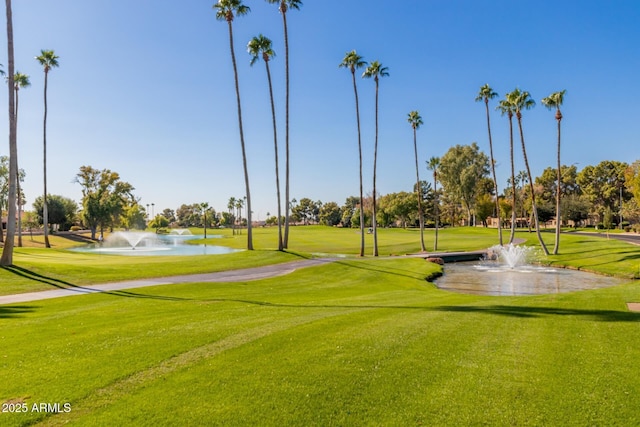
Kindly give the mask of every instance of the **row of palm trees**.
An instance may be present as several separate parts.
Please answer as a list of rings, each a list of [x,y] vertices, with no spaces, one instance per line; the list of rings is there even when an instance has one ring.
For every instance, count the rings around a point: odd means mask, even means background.
[[[505,95],[504,99],[500,100],[497,108],[502,114],[507,116],[509,121],[510,141],[511,183],[515,183],[515,175],[513,137],[513,115],[517,118],[523,156],[530,189],[530,193],[532,205],[532,211],[536,233],[540,245],[545,255],[550,254],[541,236],[537,211],[535,192],[533,186],[533,182],[528,160],[522,124],[522,111],[530,109],[536,105],[529,92],[517,88]],[[560,219],[561,175],[561,161],[560,157],[561,137],[561,124],[562,114],[559,108],[562,106],[566,89],[553,93],[541,101],[547,108],[556,110],[557,129],[558,133],[557,148],[557,180],[556,203],[556,218]],[[496,198],[496,211],[498,219],[498,229],[500,246],[503,244],[500,209],[498,197],[498,189],[495,169],[489,111],[489,101],[499,95],[486,83],[480,89],[476,99],[485,103],[490,152],[490,157],[494,187]],[[555,242],[553,254],[557,254],[559,250],[560,220],[556,221]],[[515,208],[512,213],[511,229],[509,243],[513,243],[515,232]],[[515,206],[515,191],[512,191],[513,197],[513,206]]]
[[[362,78],[373,78],[375,85],[375,130],[374,153],[373,176],[373,197],[372,228],[374,245],[373,252],[374,257],[379,255],[378,246],[376,217],[377,175],[377,165],[378,143],[379,127],[378,129],[379,78],[389,76],[388,68],[383,66],[380,62],[376,60],[367,65],[367,62],[354,50],[346,53],[339,67],[349,69],[351,73],[355,98],[359,161],[359,189],[360,207],[364,206],[362,166],[362,148],[358,93],[355,75],[356,70],[365,68]],[[360,252],[360,256],[364,256],[365,251],[364,238],[364,209],[360,208],[360,233],[361,237]]]
[[[30,86],[29,76],[15,71],[12,8],[11,0],[5,0],[6,14],[8,69],[8,77],[7,75],[9,110],[9,179],[7,229],[7,236],[0,259],[0,266],[11,266],[13,262],[13,253],[16,228],[21,229],[15,225],[20,219],[19,213],[21,197],[19,183],[17,135],[18,101],[19,89]],[[48,236],[47,187],[46,159],[47,111],[47,95],[48,73],[51,69],[58,66],[58,59],[53,50],[42,50],[40,55],[35,58],[43,67],[45,75],[44,95],[43,146],[44,195],[43,200],[43,218],[45,242],[46,247],[50,247]],[[19,235],[19,245],[21,245],[21,236]]]
[[[261,56],[266,65],[272,114],[274,133],[275,165],[278,211],[278,249],[282,250],[288,247],[289,236],[290,196],[289,115],[289,86],[289,57],[287,13],[290,9],[299,9],[302,4],[301,0],[265,0],[271,4],[277,4],[283,19],[285,52],[285,154],[285,210],[284,235],[281,220],[281,202],[276,117],[269,62],[275,54],[272,48],[271,40],[261,34],[250,41],[248,45],[248,51],[252,57],[251,62],[252,66]],[[242,151],[247,209],[247,250],[253,250],[250,188],[243,128],[239,84],[233,38],[233,30],[232,23],[235,16],[243,16],[250,12],[250,8],[243,4],[242,0],[219,0],[214,6],[217,19],[228,23],[230,47],[235,83],[240,141]]]

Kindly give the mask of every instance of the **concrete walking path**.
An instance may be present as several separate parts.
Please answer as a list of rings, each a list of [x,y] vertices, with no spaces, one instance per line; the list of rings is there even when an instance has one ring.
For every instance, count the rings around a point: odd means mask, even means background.
[[[204,282],[208,283],[221,282],[242,282],[280,276],[291,273],[297,269],[324,264],[335,261],[337,259],[323,258],[318,258],[250,268],[210,273],[194,274],[116,282],[103,284],[62,288],[53,290],[0,296],[0,305],[21,303],[77,295],[108,292],[143,287],[176,284]]]

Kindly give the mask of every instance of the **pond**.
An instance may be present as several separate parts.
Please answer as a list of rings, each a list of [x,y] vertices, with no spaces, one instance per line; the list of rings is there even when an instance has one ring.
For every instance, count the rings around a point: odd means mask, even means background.
[[[97,243],[71,249],[77,252],[92,253],[108,255],[141,256],[170,256],[213,255],[233,253],[241,250],[218,245],[186,243],[189,241],[205,239],[203,235],[181,234],[176,233],[170,234],[159,234],[143,232],[116,232],[111,235],[102,243]],[[220,238],[223,236],[215,236],[209,235],[208,238]]]
[[[515,267],[510,267],[494,261],[483,261],[479,263],[475,262],[450,263],[445,265],[443,275],[435,281],[436,286],[441,289],[461,293],[484,295],[495,295],[506,296],[562,293],[615,286],[627,282],[622,279],[573,270],[529,265],[522,265]]]

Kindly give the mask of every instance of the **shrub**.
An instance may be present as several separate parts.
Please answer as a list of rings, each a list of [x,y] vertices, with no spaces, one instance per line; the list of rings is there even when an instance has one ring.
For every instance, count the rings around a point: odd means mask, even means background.
[[[80,226],[76,225],[70,227],[70,231],[74,232],[76,231],[80,231],[84,229]]]

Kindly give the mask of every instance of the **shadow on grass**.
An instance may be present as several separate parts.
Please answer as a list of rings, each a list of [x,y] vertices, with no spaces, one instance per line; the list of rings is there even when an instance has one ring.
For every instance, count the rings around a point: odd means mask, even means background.
[[[439,311],[466,313],[479,313],[524,318],[536,318],[546,316],[580,316],[589,317],[593,320],[608,322],[640,322],[640,312],[636,312],[609,310],[599,310],[595,309],[591,310],[541,307],[521,306],[495,305],[489,306],[447,306],[435,307],[434,310]]]
[[[434,307],[382,305],[316,304],[291,304],[262,301],[237,299],[208,299],[204,300],[193,300],[203,302],[226,302],[248,304],[267,307],[286,308],[321,309],[358,309],[419,310],[427,312],[432,311],[456,312],[461,313],[477,313],[507,316],[521,318],[539,318],[547,316],[582,316],[591,318],[590,320],[605,322],[640,322],[640,312],[636,312],[609,310],[590,310],[541,307],[497,305],[489,306],[438,306]]]
[[[420,273],[411,274],[411,272],[405,269],[393,268],[386,266],[377,268],[370,264],[366,264],[357,262],[341,261],[335,261],[335,263],[349,267],[364,270],[380,273],[393,275],[410,278],[410,279],[427,280],[427,276],[423,275]]]
[[[52,286],[56,288],[78,293],[89,294],[97,293],[121,297],[132,298],[138,298],[175,301],[181,301],[187,299],[176,297],[160,296],[143,294],[120,290],[111,291],[77,285],[66,281],[42,275],[24,268],[13,265],[0,267],[12,273],[25,278]],[[0,311],[0,319],[2,316],[2,311]],[[0,310],[4,307],[0,305]],[[14,306],[7,308],[16,308]]]
[[[36,307],[34,306],[0,306],[0,319],[15,318],[22,317],[21,314],[26,313],[30,313],[34,311]]]

